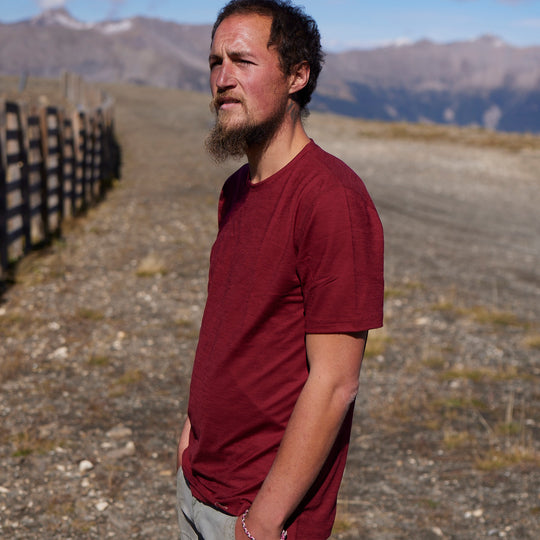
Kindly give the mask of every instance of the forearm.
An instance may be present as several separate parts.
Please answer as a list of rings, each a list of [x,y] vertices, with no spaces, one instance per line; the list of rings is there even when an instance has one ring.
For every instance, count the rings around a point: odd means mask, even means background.
[[[250,509],[248,528],[258,540],[277,540],[286,521],[302,501],[319,474],[333,446],[344,419],[356,396],[362,359],[368,332],[360,332],[355,334],[306,335],[306,348],[310,369],[308,378],[292,412],[279,449],[273,464]],[[241,529],[237,522],[237,538],[243,538]]]
[[[261,534],[268,534],[267,538],[277,538],[287,519],[298,506],[316,479],[334,443],[345,416],[352,402],[352,397],[341,388],[330,387],[322,381],[309,379],[298,400],[285,432],[281,445],[272,467],[250,509],[249,522],[252,529],[266,531]],[[267,537],[260,534],[255,535],[258,540]]]
[[[179,440],[177,451],[177,469],[181,468],[182,460],[182,455],[184,451],[189,445],[189,436],[191,428],[191,425],[189,417],[187,417],[183,427]]]

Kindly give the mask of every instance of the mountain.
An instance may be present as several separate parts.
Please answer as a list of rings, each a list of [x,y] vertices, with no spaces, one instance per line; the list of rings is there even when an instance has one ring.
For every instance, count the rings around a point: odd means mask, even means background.
[[[148,18],[138,17],[117,21],[108,21],[97,23],[84,23],[75,19],[63,8],[46,11],[33,19],[11,24],[0,24],[0,73],[17,75],[23,73],[36,76],[56,77],[64,70],[74,71],[89,80],[102,82],[119,81],[174,87],[193,90],[206,90],[208,84],[207,67],[209,26],[184,25]]]
[[[328,54],[317,91],[313,98],[312,109],[372,119],[400,121],[448,123],[462,125],[476,125],[499,130],[540,132],[540,47],[514,48],[491,35],[470,41],[440,44],[425,40],[410,45],[385,47]],[[143,17],[95,23],[87,23],[76,20],[64,9],[52,9],[32,19],[10,24],[0,24],[0,73],[16,75],[23,73],[36,76],[55,77],[64,69],[79,73],[89,80],[103,82],[120,81],[201,91],[208,91],[207,59],[211,25],[187,25]]]
[[[460,125],[476,125],[498,130],[540,132],[540,47],[520,48],[513,47],[492,36],[485,36],[475,40],[440,45],[426,40],[410,45],[389,47],[363,51],[351,51],[329,56],[321,77],[319,91],[314,101],[315,107],[348,115],[374,119],[454,123]]]

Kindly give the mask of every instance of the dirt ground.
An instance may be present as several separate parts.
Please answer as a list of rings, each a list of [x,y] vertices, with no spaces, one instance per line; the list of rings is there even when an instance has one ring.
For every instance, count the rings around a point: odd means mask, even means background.
[[[394,133],[391,127],[314,114],[308,121],[308,132],[320,145],[344,159],[362,176],[380,211],[386,235],[386,284],[385,329],[371,333],[363,370],[347,470],[342,487],[333,539],[537,539],[540,529],[540,145],[485,143],[463,131],[451,139],[429,131],[422,137]],[[190,371],[205,297],[208,255],[216,231],[215,209],[219,187],[237,163],[216,167],[205,154],[202,143],[211,120],[206,96],[169,90],[116,86],[108,89],[116,96],[116,126],[123,154],[122,178],[102,203],[83,217],[66,224],[61,238],[48,248],[23,260],[0,298],[0,537],[8,539],[166,539],[178,537],[175,519],[175,445],[185,413]]]

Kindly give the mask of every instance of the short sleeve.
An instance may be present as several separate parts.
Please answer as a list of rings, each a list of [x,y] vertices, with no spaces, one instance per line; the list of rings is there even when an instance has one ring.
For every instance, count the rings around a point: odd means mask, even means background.
[[[383,232],[379,216],[360,179],[358,177],[358,189],[352,189],[341,184],[334,184],[328,189],[321,189],[305,203],[298,217],[296,234],[297,250],[297,269],[302,288],[304,303],[306,333],[340,333],[361,331],[382,326],[384,285],[383,272]]]

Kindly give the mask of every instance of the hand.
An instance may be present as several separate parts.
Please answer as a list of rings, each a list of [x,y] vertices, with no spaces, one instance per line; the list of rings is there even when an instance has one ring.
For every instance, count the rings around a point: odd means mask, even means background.
[[[177,453],[176,468],[177,472],[180,468],[182,464],[182,456],[184,449],[185,448],[181,448],[180,443],[177,448]]]
[[[277,533],[274,531],[264,531],[264,529],[259,527],[252,521],[248,522],[248,518],[246,518],[246,526],[251,534],[255,537],[256,540],[280,540],[281,536],[281,529]],[[242,526],[242,516],[239,516],[236,521],[235,530],[235,540],[248,540],[248,537],[245,533]]]
[[[239,516],[236,521],[235,528],[235,540],[247,540],[248,537],[245,534],[243,530],[241,520],[241,516]]]
[[[185,450],[189,444],[189,436],[191,428],[191,424],[188,416],[183,427],[182,432],[180,436],[177,451],[177,471],[181,467],[182,463],[182,455]]]

